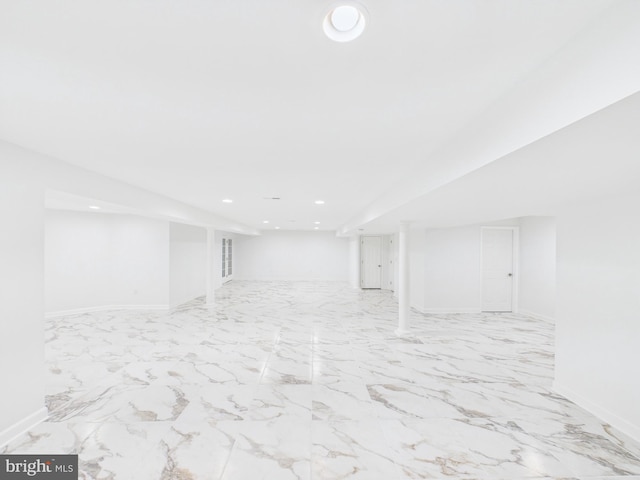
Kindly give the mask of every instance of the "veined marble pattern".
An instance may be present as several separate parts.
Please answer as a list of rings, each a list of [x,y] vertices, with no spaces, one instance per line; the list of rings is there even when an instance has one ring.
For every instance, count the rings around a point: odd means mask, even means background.
[[[315,282],[233,282],[216,292],[216,306],[208,310],[199,299],[170,312],[102,312],[47,320],[46,344],[49,420],[1,449],[2,453],[78,453],[82,479],[190,480],[293,480],[520,479],[640,479],[640,446],[550,389],[554,364],[553,325],[524,316],[504,314],[411,315],[412,336],[396,338],[397,304],[389,291],[356,291],[344,284]]]

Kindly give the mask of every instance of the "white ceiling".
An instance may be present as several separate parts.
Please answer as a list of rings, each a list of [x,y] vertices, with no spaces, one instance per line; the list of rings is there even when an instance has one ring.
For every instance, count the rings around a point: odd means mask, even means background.
[[[579,40],[584,45],[607,17],[617,32],[623,29],[612,18],[628,21],[629,0],[363,0],[358,4],[367,10],[369,21],[363,36],[350,43],[335,43],[323,36],[322,20],[336,2],[288,0],[120,0],[100,1],[0,0],[0,138],[257,228],[312,229],[318,220],[322,228],[348,233],[384,214],[387,228],[409,211],[400,208],[426,192],[405,193],[404,185],[438,174],[450,182],[498,157],[476,164],[470,159],[448,164],[437,154],[466,139],[463,133],[483,124],[487,112],[506,98],[528,98],[532,93],[520,88],[530,77],[573,67],[572,62],[553,63],[559,53]],[[541,117],[548,126],[537,138],[580,118],[591,111],[568,115],[556,126],[553,118]],[[535,135],[512,144],[510,151],[536,139]],[[593,106],[594,112],[615,99]],[[233,198],[234,204],[222,204],[223,198]],[[316,199],[326,200],[325,206],[314,205]],[[490,143],[495,133],[484,137]]]
[[[532,215],[558,216],[562,214],[564,208],[578,202],[638,191],[640,183],[640,92],[613,105],[487,165],[412,200],[391,212],[384,214],[361,226],[365,232],[389,232],[397,230],[398,218],[416,219],[413,226],[437,228],[466,225]]]

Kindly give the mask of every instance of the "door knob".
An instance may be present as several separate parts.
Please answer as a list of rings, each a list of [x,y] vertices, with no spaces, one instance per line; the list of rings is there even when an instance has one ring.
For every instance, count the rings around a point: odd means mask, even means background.
[[[512,277],[512,273],[509,273],[508,276],[511,277]]]

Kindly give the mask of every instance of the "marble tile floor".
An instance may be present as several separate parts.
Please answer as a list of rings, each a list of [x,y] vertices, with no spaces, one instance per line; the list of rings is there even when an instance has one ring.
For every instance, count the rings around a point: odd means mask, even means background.
[[[640,445],[551,390],[554,363],[553,324],[515,314],[472,314],[428,315],[412,314],[412,336],[396,338],[397,304],[389,291],[356,291],[341,283],[301,282],[233,282],[218,290],[216,307],[208,310],[197,300],[170,312],[113,311],[49,319],[46,328],[47,390],[50,419],[0,449],[2,453],[79,453],[81,479],[186,480],[201,479],[224,480],[352,479],[356,480],[453,479],[640,479]]]

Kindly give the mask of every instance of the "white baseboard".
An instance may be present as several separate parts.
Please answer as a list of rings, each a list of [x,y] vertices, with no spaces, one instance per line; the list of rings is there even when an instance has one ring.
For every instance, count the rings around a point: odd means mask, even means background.
[[[423,308],[415,305],[410,305],[410,307],[411,309],[416,311],[422,314],[426,313]]]
[[[198,299],[206,296],[206,294],[202,294],[195,297],[179,302],[181,303],[174,304],[170,304],[168,308],[172,311],[182,308],[186,305]]]
[[[552,317],[540,314],[524,309],[519,309],[517,313],[520,314],[529,316],[534,318],[540,320],[550,323],[554,323],[555,319]]]
[[[578,393],[565,386],[554,380],[553,388],[556,392],[570,400],[579,406],[592,413],[626,435],[630,437],[636,442],[640,442],[640,425],[636,425],[632,423],[603,407],[595,403]]]
[[[45,314],[45,318],[54,318],[58,317],[103,311],[118,310],[168,310],[170,309],[169,305],[160,305],[157,304],[153,305],[110,305],[90,307],[67,310],[62,311],[46,312]]]
[[[46,420],[48,416],[48,412],[45,406],[33,413],[22,420],[18,422],[1,432],[0,433],[0,447],[4,446],[33,427]]]
[[[449,308],[445,308],[442,307],[438,308],[427,308],[422,310],[422,313],[433,314],[449,314],[470,313],[481,313],[481,310],[477,308],[454,308],[456,307]]]

